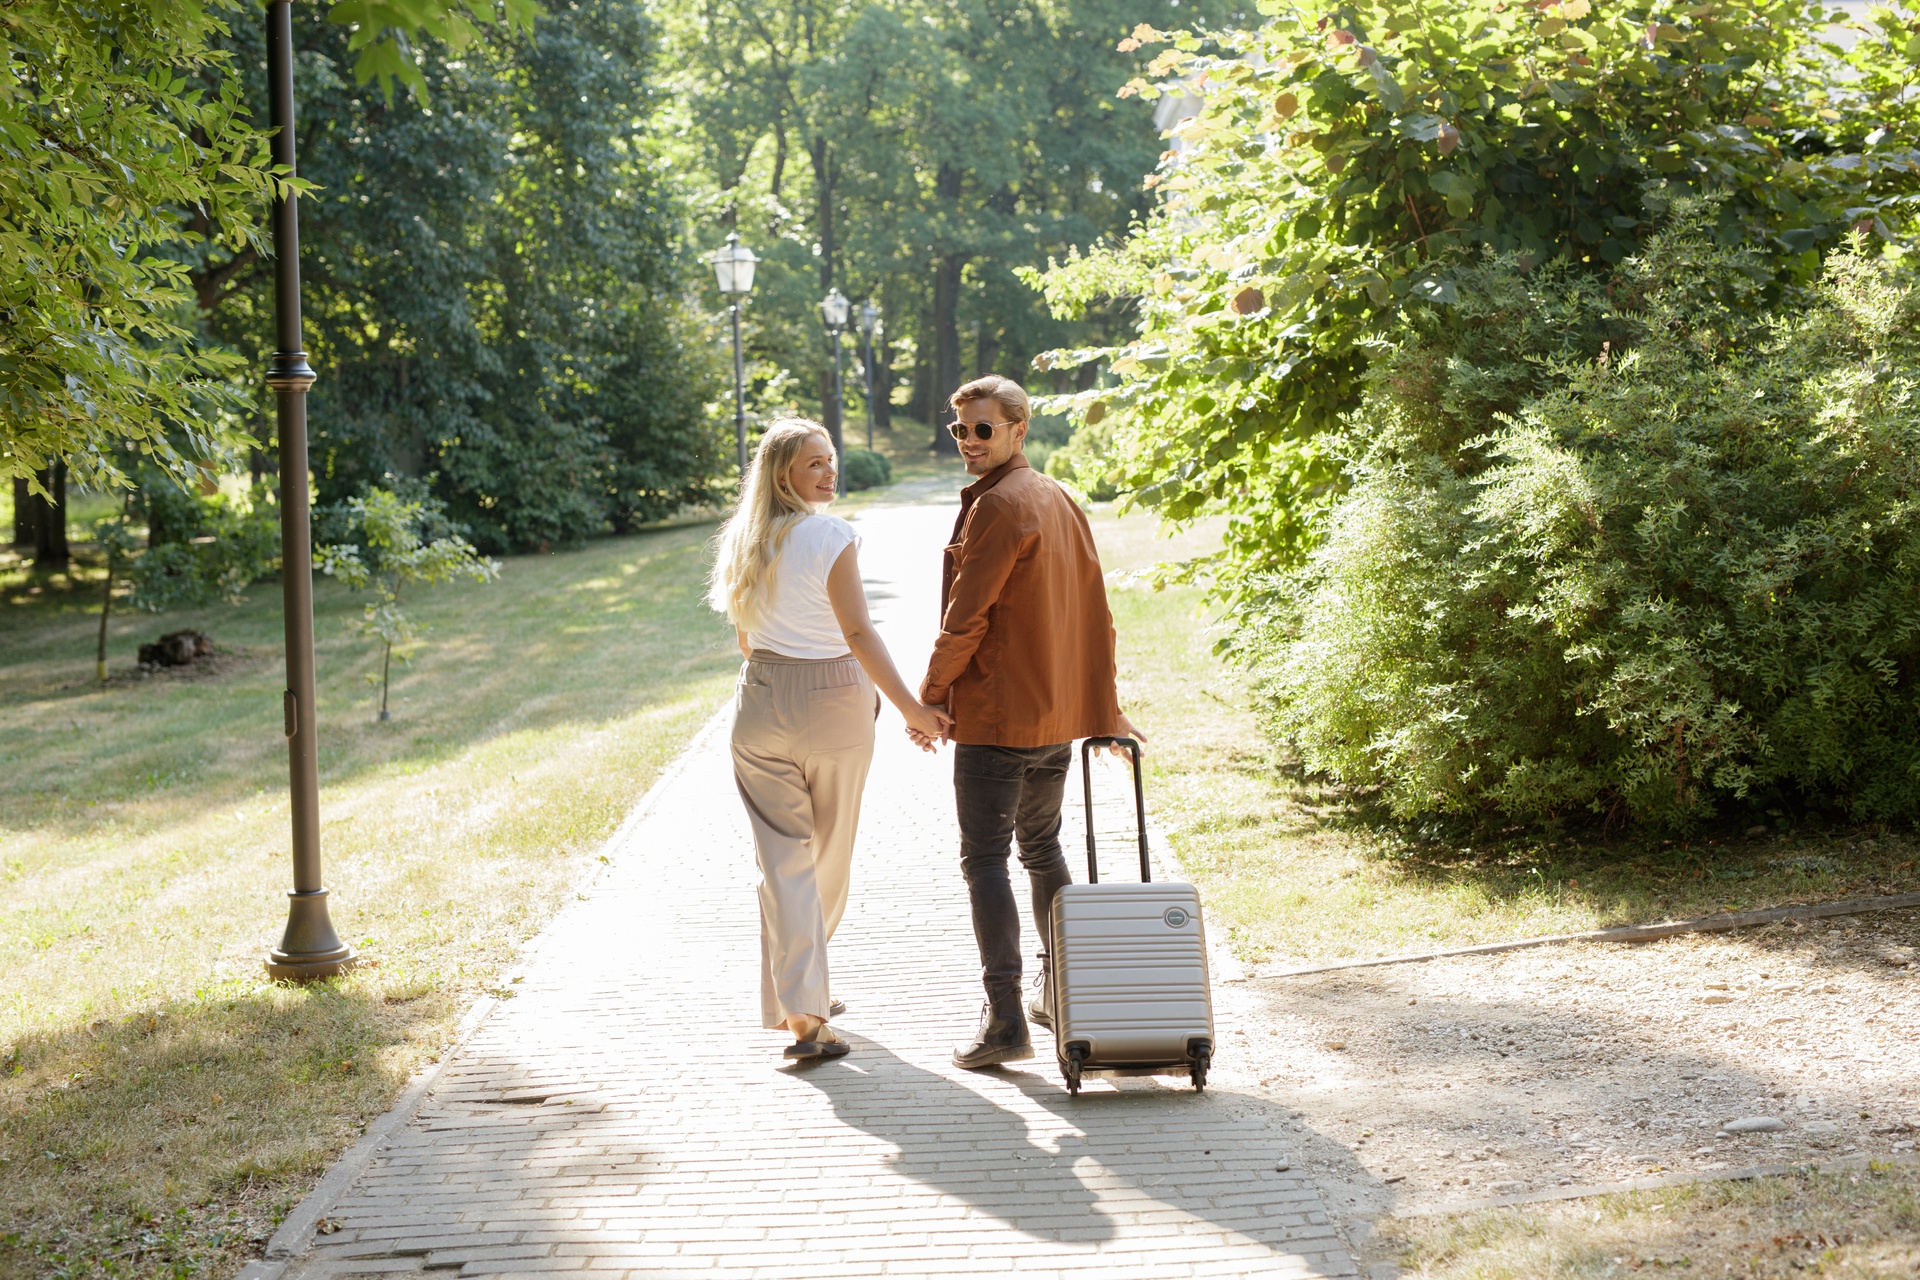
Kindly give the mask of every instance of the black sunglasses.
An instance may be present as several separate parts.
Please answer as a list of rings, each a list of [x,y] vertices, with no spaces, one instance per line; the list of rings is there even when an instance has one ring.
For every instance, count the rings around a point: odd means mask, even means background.
[[[986,423],[972,424],[971,430],[974,437],[982,442],[991,441],[995,429],[1004,427],[1009,428],[1020,424],[1016,422],[1004,422],[1002,423]],[[964,441],[968,439],[969,431],[969,424],[960,421],[956,421],[948,425],[948,430],[956,441]]]

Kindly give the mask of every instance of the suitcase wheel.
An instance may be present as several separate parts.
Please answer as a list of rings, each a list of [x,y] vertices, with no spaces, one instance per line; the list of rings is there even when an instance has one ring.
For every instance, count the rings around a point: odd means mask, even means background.
[[[1195,1046],[1190,1074],[1193,1087],[1196,1092],[1204,1091],[1211,1057],[1210,1047],[1202,1044]]]
[[[1063,1074],[1070,1096],[1077,1096],[1081,1089],[1083,1064],[1087,1051],[1085,1045],[1075,1044],[1068,1047],[1068,1056],[1062,1065]]]

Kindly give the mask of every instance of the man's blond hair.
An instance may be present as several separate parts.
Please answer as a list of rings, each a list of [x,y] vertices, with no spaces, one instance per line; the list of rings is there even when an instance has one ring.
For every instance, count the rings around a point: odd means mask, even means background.
[[[950,396],[949,403],[956,411],[967,403],[988,398],[998,406],[999,412],[1014,421],[1025,423],[1030,421],[1030,407],[1028,395],[1022,387],[1011,379],[995,375],[986,375],[965,383]]]

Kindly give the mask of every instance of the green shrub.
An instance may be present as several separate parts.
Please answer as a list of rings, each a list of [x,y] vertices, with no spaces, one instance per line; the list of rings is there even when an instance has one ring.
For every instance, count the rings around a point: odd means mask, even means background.
[[[114,522],[123,526],[145,516],[148,547],[131,559],[127,573],[133,606],[154,612],[215,602],[243,603],[247,586],[278,573],[280,558],[279,507],[266,485],[255,486],[245,498],[235,498],[219,491],[207,495],[183,488],[170,476],[151,468],[143,470],[135,500]]]
[[[848,491],[859,491],[878,487],[891,482],[891,465],[889,459],[877,452],[857,449],[848,450],[843,461],[846,485]]]
[[[1116,484],[1117,466],[1112,460],[1112,427],[1097,424],[1080,427],[1066,444],[1052,451],[1048,457],[1044,468],[1047,474],[1071,486],[1094,501],[1111,501],[1120,494]]]
[[[1718,192],[1716,238],[1760,253],[1765,276],[1782,289],[1818,278],[1821,258],[1861,224],[1888,242],[1911,238],[1920,183],[1920,17],[1884,8],[1850,11],[1782,0],[1466,1],[1355,0],[1321,7],[1265,4],[1259,30],[1194,34],[1137,29],[1127,42],[1169,42],[1123,94],[1200,96],[1203,110],[1175,126],[1158,172],[1145,179],[1158,203],[1122,243],[1073,254],[1044,274],[1027,273],[1063,317],[1128,300],[1139,308],[1138,339],[1123,347],[1043,353],[1035,366],[1057,371],[1101,360],[1118,384],[1039,400],[1035,408],[1116,423],[1100,464],[1123,494],[1177,521],[1223,507],[1232,516],[1215,585],[1231,600],[1254,579],[1295,566],[1324,532],[1324,512],[1345,485],[1329,438],[1364,393],[1367,368],[1405,312],[1456,297],[1455,250],[1485,248],[1568,262],[1599,277],[1640,249],[1678,200]]]
[[[1251,645],[1274,725],[1314,770],[1380,790],[1400,816],[1463,814],[1540,819],[1582,811],[1682,828],[1743,800],[1793,798],[1864,820],[1920,815],[1920,284],[1900,268],[1848,250],[1832,256],[1820,281],[1772,311],[1757,302],[1768,271],[1746,254],[1713,248],[1698,229],[1667,232],[1600,282],[1507,259],[1461,273],[1461,305],[1408,318],[1398,350],[1375,363],[1361,410],[1350,415],[1339,447],[1354,484],[1332,510],[1328,536],[1302,570],[1274,582]]]

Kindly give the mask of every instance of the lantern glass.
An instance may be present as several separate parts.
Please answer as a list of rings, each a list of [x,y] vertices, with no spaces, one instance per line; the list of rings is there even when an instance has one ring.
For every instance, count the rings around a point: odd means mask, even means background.
[[[718,287],[723,294],[746,294],[752,290],[757,258],[749,248],[738,243],[737,238],[730,234],[727,245],[713,252],[709,259],[714,268]]]
[[[835,287],[827,296],[820,305],[827,327],[837,332],[845,327],[849,317],[850,301]]]
[[[741,245],[733,245],[734,280],[735,292],[743,294],[751,292],[754,282],[756,265],[758,260],[751,250]]]
[[[877,331],[879,325],[880,309],[869,299],[863,304],[860,315],[860,330],[869,337]]]

